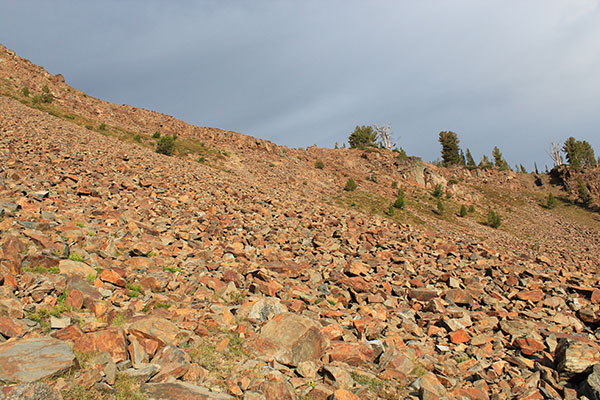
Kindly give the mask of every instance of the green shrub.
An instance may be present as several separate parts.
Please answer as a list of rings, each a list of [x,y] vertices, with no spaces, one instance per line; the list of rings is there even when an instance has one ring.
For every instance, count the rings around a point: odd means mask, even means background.
[[[315,164],[315,168],[319,169],[323,169],[324,168],[324,164],[323,161],[319,160],[316,160]]]
[[[357,185],[355,181],[351,178],[349,178],[346,183],[344,189],[346,191],[353,191],[357,189]]]
[[[28,87],[26,86],[24,86],[21,91],[22,95],[25,97],[29,97],[30,92]]]
[[[392,181],[391,186],[393,189],[397,189],[398,187],[398,182],[396,181]]]
[[[153,133],[152,138],[157,139],[159,139],[161,137],[161,133],[158,131],[157,131]]]
[[[488,216],[487,221],[488,225],[494,228],[498,228],[501,224],[501,217],[499,214],[494,211],[490,209],[488,213]]]
[[[437,212],[439,215],[443,215],[445,210],[445,207],[441,199],[442,198],[438,198],[437,203]]]
[[[432,195],[437,198],[440,198],[443,192],[442,186],[441,184],[437,184],[435,187],[433,192]]]
[[[557,200],[556,199],[552,193],[549,193],[547,199],[546,203],[546,207],[549,209],[551,209],[555,208],[557,204]]]
[[[394,204],[396,203],[390,203],[389,207],[386,213],[389,216],[393,216],[395,212],[395,209]]]
[[[470,213],[471,213],[475,212],[475,208],[473,204],[469,206],[468,211]]]
[[[465,205],[463,204],[460,209],[459,214],[461,217],[465,217],[467,214],[467,209]]]
[[[45,85],[42,89],[42,93],[40,96],[40,102],[45,103],[50,103],[53,101],[54,97],[50,92],[50,91],[47,85]]]
[[[400,209],[403,209],[405,206],[405,194],[402,188],[399,188],[397,197],[393,204],[393,207]]]
[[[98,128],[99,131],[105,131],[106,129],[106,125],[105,123],[101,123]]]
[[[136,134],[133,138],[134,141],[140,143],[141,143],[142,139],[141,135],[140,134]]]
[[[593,199],[588,189],[586,184],[583,179],[583,178],[580,174],[577,179],[578,189],[578,194],[580,202],[587,207],[588,206],[590,205]]]
[[[164,136],[159,139],[159,140],[156,147],[156,152],[162,154],[170,156],[173,155],[175,147],[175,141],[173,137],[171,136]]]
[[[68,258],[68,259],[74,261],[83,262],[84,260],[84,258],[80,255],[77,253],[71,252]]]

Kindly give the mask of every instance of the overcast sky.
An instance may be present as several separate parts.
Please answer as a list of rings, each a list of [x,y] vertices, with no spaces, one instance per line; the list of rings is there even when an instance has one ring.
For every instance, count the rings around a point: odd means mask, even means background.
[[[553,140],[562,142],[570,136],[589,141],[600,156],[600,0],[428,0],[402,1],[310,0],[170,1],[166,0],[56,1],[4,0],[0,6],[0,42],[53,74],[62,73],[70,85],[101,99],[160,111],[197,125],[216,127],[240,132],[292,147],[342,145],[356,125],[391,123],[393,135],[408,153],[430,161],[440,156],[438,133],[442,130],[456,131],[463,148],[469,148],[477,162],[497,144],[512,167],[521,162],[530,170],[535,159],[541,169],[552,164],[545,151]]]

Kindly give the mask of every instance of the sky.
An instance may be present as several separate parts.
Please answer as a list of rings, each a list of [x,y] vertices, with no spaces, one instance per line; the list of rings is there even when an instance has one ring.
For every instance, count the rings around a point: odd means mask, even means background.
[[[588,141],[600,156],[600,0],[300,0],[157,0],[53,1],[7,0],[0,3],[0,43],[54,74],[62,73],[69,85],[104,100],[165,112],[192,124],[232,130],[291,147],[343,145],[356,125],[390,124],[394,140],[410,154],[431,162],[440,156],[439,131],[456,131],[462,148],[469,148],[477,162],[497,145],[511,166],[522,163],[530,171],[535,161],[540,169],[553,164],[546,153],[552,142],[564,142],[569,136]]]

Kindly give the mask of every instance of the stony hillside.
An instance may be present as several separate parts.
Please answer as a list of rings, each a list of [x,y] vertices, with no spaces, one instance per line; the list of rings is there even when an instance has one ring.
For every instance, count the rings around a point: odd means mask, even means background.
[[[0,375],[3,398],[126,399],[337,399],[376,398],[552,399],[600,396],[600,349],[596,329],[600,321],[600,290],[597,271],[600,257],[599,215],[569,202],[569,193],[545,176],[488,170],[444,169],[383,150],[368,152],[345,149],[290,149],[233,132],[191,126],[163,114],[107,103],[87,96],[6,49],[0,48],[0,134]],[[152,133],[177,134],[177,156],[157,155]],[[407,208],[385,215],[400,185],[407,194]],[[436,215],[432,190],[438,183],[444,188],[445,213]],[[484,224],[488,209],[496,209],[504,219],[498,230]],[[548,191],[563,199],[554,210],[541,207]],[[32,101],[46,84],[54,98],[50,104]],[[473,205],[475,211],[462,218],[456,215],[461,204]],[[358,182],[358,190],[346,192],[342,188],[350,176]]]

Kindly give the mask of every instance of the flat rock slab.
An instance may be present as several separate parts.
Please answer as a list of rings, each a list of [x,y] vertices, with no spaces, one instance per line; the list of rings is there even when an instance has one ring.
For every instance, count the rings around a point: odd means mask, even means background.
[[[225,400],[234,399],[233,397],[226,394],[213,392],[206,388],[187,383],[152,383],[143,385],[141,388],[142,393],[147,396],[149,400],[169,399],[188,400]]]
[[[70,260],[61,260],[59,264],[59,269],[60,273],[69,276],[79,275],[85,277],[89,275],[96,275],[96,270],[90,266],[82,262]]]
[[[180,331],[175,324],[164,318],[156,317],[148,317],[143,319],[136,321],[130,325],[128,332],[139,338],[155,340],[162,346],[169,344],[173,344],[177,345],[180,340],[183,340],[178,337]]]
[[[0,344],[0,381],[7,382],[31,382],[56,375],[66,371],[74,366],[75,359],[75,355],[65,342],[49,337],[42,338],[22,339]]]
[[[0,398],[4,400],[59,400],[63,398],[45,382],[34,382],[18,385],[8,385],[0,388]]]
[[[264,326],[261,333],[254,343],[254,345],[258,353],[270,359],[274,359],[283,364],[295,366],[304,361],[317,361],[321,356],[325,347],[325,341],[320,331],[321,326],[316,322],[309,318],[299,315],[291,313],[283,313],[277,315]]]

